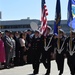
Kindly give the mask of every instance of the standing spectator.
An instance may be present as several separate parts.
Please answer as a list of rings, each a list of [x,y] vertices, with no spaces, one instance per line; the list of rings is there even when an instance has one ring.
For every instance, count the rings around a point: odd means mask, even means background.
[[[19,66],[19,63],[20,59],[19,61],[20,53],[19,49],[20,47],[19,36],[20,36],[19,32],[15,32],[14,38],[16,45],[15,53],[16,57],[14,59],[14,64],[15,66]]]
[[[24,60],[24,56],[26,51],[25,40],[26,37],[24,33],[21,33],[20,36],[20,40],[19,38],[20,44],[20,64],[21,66],[25,64]]]
[[[16,45],[14,38],[13,40],[13,36],[14,37],[12,30],[10,33],[10,37],[13,48],[11,52],[11,58],[12,56],[11,61],[11,67],[15,66],[14,65],[15,51]]]
[[[32,34],[31,30],[27,30],[27,35],[26,39],[29,45],[30,41],[30,35]]]
[[[6,30],[5,33],[5,35],[3,39],[4,41],[5,51],[6,57],[6,61],[5,68],[8,68],[9,70],[10,66],[11,53],[13,47],[12,46],[11,40],[9,36],[10,36],[10,31]]]
[[[32,59],[31,58],[31,52],[32,54],[31,49],[31,45],[30,47],[31,39],[31,34],[32,34],[31,30],[27,30],[26,43],[26,47],[28,48],[27,55],[27,63],[30,64]]]
[[[23,60],[24,58],[25,63],[27,63],[27,58],[28,48],[26,46],[26,40],[27,32],[25,31],[24,33],[25,37],[24,41],[25,39],[25,45],[26,51],[24,51],[24,55]]]
[[[2,39],[2,32],[0,30],[0,68],[2,68],[1,63],[5,63],[6,59],[5,58],[5,52],[4,43]]]

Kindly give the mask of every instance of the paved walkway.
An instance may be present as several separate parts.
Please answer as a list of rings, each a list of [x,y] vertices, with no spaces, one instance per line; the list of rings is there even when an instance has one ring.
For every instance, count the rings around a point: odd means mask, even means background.
[[[32,66],[33,65],[24,65],[26,66],[22,66],[9,69],[0,70],[0,75],[25,75],[32,74],[33,71]],[[49,75],[58,75],[59,71],[58,73],[56,62],[54,61],[52,61],[51,64],[51,74]],[[70,73],[69,69],[67,65],[67,61],[65,60],[64,72],[63,75],[70,75]],[[46,71],[46,70],[43,65],[44,64],[40,64],[39,74],[37,75],[44,75]]]

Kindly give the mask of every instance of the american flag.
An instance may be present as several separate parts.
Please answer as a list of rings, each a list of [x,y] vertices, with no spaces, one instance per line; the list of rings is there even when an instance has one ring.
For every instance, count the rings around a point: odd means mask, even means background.
[[[42,35],[43,33],[45,37],[46,35],[47,23],[47,18],[48,12],[45,0],[42,0],[42,8],[41,21],[41,26],[40,31]]]

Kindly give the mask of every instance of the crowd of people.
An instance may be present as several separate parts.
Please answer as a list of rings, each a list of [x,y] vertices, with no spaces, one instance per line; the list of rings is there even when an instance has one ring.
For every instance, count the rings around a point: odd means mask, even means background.
[[[40,63],[44,63],[43,64],[47,71],[46,71],[45,75],[50,75],[51,63],[52,60],[55,60],[56,61],[59,72],[59,75],[62,75],[63,74],[64,66],[64,59],[67,58],[67,63],[69,67],[71,74],[71,75],[75,75],[75,32],[73,29],[70,33],[70,36],[66,36],[64,31],[61,29],[59,29],[59,34],[54,34],[50,33],[51,31],[51,27],[48,26],[47,29],[47,35],[45,36],[41,34],[39,30],[35,30],[33,33],[31,30],[29,30],[22,32],[14,32],[7,30],[6,29],[4,33],[0,31],[0,67],[1,69],[3,64],[5,69],[6,67],[7,69],[13,67],[18,66],[22,66],[26,64],[32,64],[33,70],[33,74],[38,74],[39,72],[39,67]]]

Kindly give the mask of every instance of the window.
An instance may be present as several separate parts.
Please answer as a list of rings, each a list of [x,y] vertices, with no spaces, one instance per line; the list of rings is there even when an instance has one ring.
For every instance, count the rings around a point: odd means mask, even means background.
[[[22,28],[30,28],[30,25],[28,24],[24,25],[5,25],[0,27],[3,29],[14,29],[19,28],[17,29]]]

